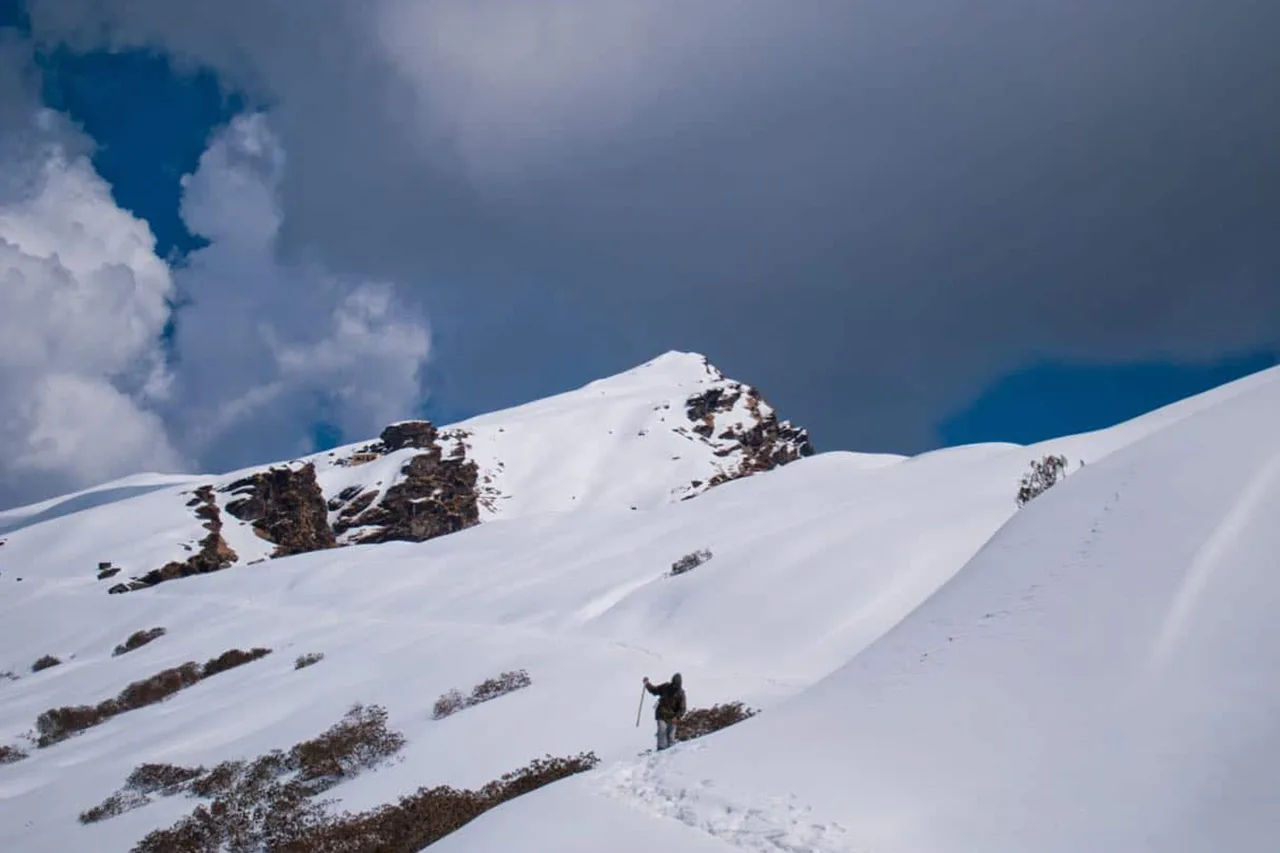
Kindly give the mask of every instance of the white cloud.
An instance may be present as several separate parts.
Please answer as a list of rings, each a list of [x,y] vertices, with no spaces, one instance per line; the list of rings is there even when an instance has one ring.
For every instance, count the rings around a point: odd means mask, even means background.
[[[166,301],[174,289],[168,268],[154,254],[154,240],[147,225],[115,205],[109,189],[83,155],[72,155],[62,140],[74,134],[55,114],[41,110],[26,126],[6,127],[7,138],[24,137],[24,145],[4,145],[5,152],[23,152],[23,158],[8,157],[2,166],[7,176],[0,194],[0,411],[0,442],[8,450],[0,456],[0,501],[22,492],[47,493],[80,487],[142,469],[175,470],[184,464],[150,406],[168,385],[159,339],[169,315]]]
[[[431,348],[426,324],[389,283],[343,278],[305,259],[283,260],[276,255],[282,215],[277,192],[285,164],[284,152],[263,114],[241,116],[212,141],[196,172],[183,180],[182,213],[189,227],[212,242],[174,270],[158,257],[148,224],[120,208],[84,153],[89,143],[56,112],[29,109],[20,123],[8,119],[0,130],[0,457],[0,506],[40,498],[143,470],[219,469],[294,455],[309,448],[309,432],[319,418],[339,425],[353,440],[373,434],[387,421],[413,415],[422,397],[421,371]],[[171,317],[171,300],[179,294],[191,303]],[[172,341],[165,341],[169,321],[177,321]]]
[[[389,420],[413,415],[422,397],[421,372],[430,352],[430,338],[424,318],[397,299],[394,285],[338,276],[303,258],[286,260],[278,256],[278,236],[283,223],[278,192],[287,158],[265,114],[240,115],[212,141],[196,172],[183,180],[182,214],[189,229],[213,241],[211,245],[192,254],[177,276],[178,286],[193,302],[180,315],[174,346],[180,368],[174,420],[182,422],[194,453],[231,465],[292,453],[318,419],[334,422],[352,439],[374,433]]]

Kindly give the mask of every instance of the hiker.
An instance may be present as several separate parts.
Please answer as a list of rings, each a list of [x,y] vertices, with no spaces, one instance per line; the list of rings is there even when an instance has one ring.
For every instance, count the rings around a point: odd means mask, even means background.
[[[676,725],[686,712],[686,697],[682,685],[682,675],[676,672],[668,683],[653,685],[646,676],[643,680],[644,687],[650,693],[659,697],[655,710],[655,716],[657,723],[657,750],[661,751],[674,744],[676,737]]]

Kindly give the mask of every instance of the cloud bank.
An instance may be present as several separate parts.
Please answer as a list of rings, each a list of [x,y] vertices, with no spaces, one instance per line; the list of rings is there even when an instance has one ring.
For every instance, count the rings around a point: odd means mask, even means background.
[[[164,0],[32,0],[37,37],[84,47],[154,45],[185,61],[207,65],[272,104],[271,118],[291,164],[280,184],[279,248],[346,274],[413,283],[413,293],[467,320],[437,347],[455,403],[479,409],[552,390],[676,347],[703,349],[724,369],[757,383],[824,445],[908,451],[930,445],[935,422],[993,378],[1034,358],[1198,360],[1280,344],[1280,212],[1280,93],[1268,82],[1280,78],[1280,5],[1227,0],[1088,0],[1067,4],[948,0],[784,3],[767,0],[318,0],[302,17],[291,0],[181,4]]]

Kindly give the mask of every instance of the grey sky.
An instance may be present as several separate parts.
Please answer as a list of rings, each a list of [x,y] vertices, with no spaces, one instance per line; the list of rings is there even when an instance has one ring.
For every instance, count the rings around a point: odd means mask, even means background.
[[[791,3],[756,0],[506,0],[313,2],[304,16],[292,0],[31,0],[37,34],[85,46],[153,44],[218,69],[269,98],[287,161],[282,187],[284,246],[354,275],[384,277],[409,287],[430,311],[440,392],[456,407],[487,408],[629,366],[669,347],[703,350],[727,372],[755,383],[828,446],[910,450],[931,444],[933,424],[995,377],[1033,357],[1198,359],[1280,343],[1280,4],[1234,0],[1088,0],[1060,3],[871,0]]]

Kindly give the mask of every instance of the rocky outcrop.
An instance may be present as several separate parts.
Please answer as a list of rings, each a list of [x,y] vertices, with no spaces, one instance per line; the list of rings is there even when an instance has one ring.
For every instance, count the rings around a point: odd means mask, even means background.
[[[346,541],[353,543],[373,543],[393,541],[422,541],[464,529],[479,522],[477,490],[478,466],[465,458],[465,449],[459,444],[448,458],[444,456],[435,427],[427,421],[413,421],[389,426],[380,436],[380,448],[384,454],[409,447],[425,450],[407,461],[400,471],[403,479],[388,489],[379,501],[375,490],[348,497],[334,526],[339,536],[351,532]]]
[[[194,491],[195,496],[186,506],[193,508],[196,516],[204,520],[202,525],[209,533],[199,541],[199,550],[185,561],[172,561],[126,583],[113,585],[107,592],[114,594],[145,588],[179,578],[222,570],[234,564],[238,558],[237,554],[226,542],[221,533],[223,524],[212,485],[204,485]]]
[[[238,497],[226,505],[227,512],[239,519],[252,524],[256,534],[277,545],[271,556],[280,557],[334,547],[337,543],[328,522],[328,511],[322,490],[317,482],[314,465],[309,463],[301,468],[282,467],[271,468],[236,481],[221,490]]]
[[[686,413],[693,425],[691,429],[714,446],[716,456],[725,459],[731,464],[705,482],[696,480],[691,487],[700,491],[733,480],[770,470],[814,453],[807,431],[784,421],[779,421],[773,409],[755,389],[738,383],[727,386],[713,387],[700,394],[689,397],[686,402]]]
[[[427,450],[436,448],[438,435],[436,428],[428,421],[418,420],[401,422],[387,426],[380,435],[380,451],[385,454],[409,447]]]

